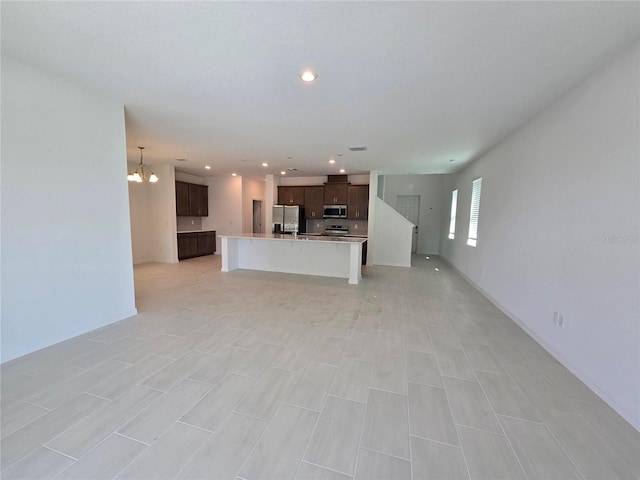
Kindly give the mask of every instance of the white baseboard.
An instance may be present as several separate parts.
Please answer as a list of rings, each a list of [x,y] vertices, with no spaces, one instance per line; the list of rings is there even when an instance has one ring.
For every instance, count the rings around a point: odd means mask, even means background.
[[[374,263],[371,265],[376,266],[383,266],[400,267],[411,268],[411,264],[391,263]]]
[[[640,419],[635,416],[633,412],[629,412],[615,401],[608,392],[603,389],[588,375],[576,368],[568,358],[551,346],[516,315],[511,312],[448,260],[440,255],[442,260],[466,280],[510,319],[519,326],[533,339],[566,368],[587,386],[591,390],[621,416],[632,426],[640,432]]]

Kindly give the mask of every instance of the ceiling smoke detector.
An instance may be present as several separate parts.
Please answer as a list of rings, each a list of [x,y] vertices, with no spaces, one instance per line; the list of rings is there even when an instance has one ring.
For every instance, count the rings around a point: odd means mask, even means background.
[[[367,146],[358,146],[356,147],[349,147],[349,150],[355,152],[366,151],[368,150]]]

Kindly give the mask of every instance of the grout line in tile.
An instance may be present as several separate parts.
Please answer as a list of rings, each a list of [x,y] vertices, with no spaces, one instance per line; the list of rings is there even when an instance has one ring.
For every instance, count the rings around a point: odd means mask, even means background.
[[[453,420],[453,411],[449,397],[446,388],[446,383],[443,381],[442,383],[445,394],[445,398],[447,402],[450,414],[454,423],[454,430],[455,428],[455,420]],[[465,453],[463,448],[461,448],[463,459],[467,472],[468,478],[472,479],[471,473]],[[436,361],[436,364],[442,379],[441,369],[438,358],[437,354],[433,353]],[[460,436],[456,428],[456,434],[458,437]],[[461,446],[462,447],[462,442],[460,442]]]
[[[509,445],[514,456],[517,460],[520,466],[522,471],[527,479],[528,476],[520,458],[518,456],[513,445],[511,440],[507,434],[495,411],[494,407],[490,401],[488,396],[476,372],[472,369],[474,375],[479,386],[483,393],[492,412],[496,418],[501,429]],[[467,353],[463,348],[463,353],[467,361],[471,366],[471,363],[468,358]]]
[[[52,448],[46,445],[43,445],[42,448],[47,449],[53,452],[68,458],[74,460],[75,463],[78,459],[62,452]]]
[[[300,465],[304,463],[316,466],[321,468],[327,470],[347,476],[352,477],[353,477],[353,475],[346,472],[340,471],[329,467],[324,465],[319,464],[306,460],[301,460]],[[354,466],[354,470],[355,472],[355,468]]]
[[[208,430],[198,426],[191,424],[179,419],[180,420],[176,420],[174,423],[178,423],[184,425],[195,428],[202,431],[212,434],[216,432],[213,430]],[[225,417],[225,421],[226,419],[228,417]],[[220,424],[224,423],[224,421]]]
[[[396,392],[388,390],[385,390],[378,387],[371,387],[370,385],[369,389],[371,390],[375,390],[387,393],[395,394],[396,395],[400,395],[406,397],[408,400],[408,393],[406,394]]]
[[[40,405],[28,400],[22,400],[22,402],[30,405],[35,406],[39,408],[42,408],[48,411],[49,412],[53,410],[42,405]],[[31,423],[30,421],[29,423]]]
[[[410,434],[410,437],[414,437],[419,439],[444,445],[455,448],[462,449],[461,445],[455,445],[437,440],[425,437],[420,435],[414,434]]]
[[[103,397],[101,396],[90,392],[86,390],[81,393],[85,394],[102,399],[103,400],[110,402],[113,400],[105,397]],[[96,385],[93,386],[89,388],[92,388]],[[125,391],[123,394],[126,393]],[[119,395],[118,397],[115,398],[119,398]]]
[[[112,434],[116,435],[135,441],[139,443],[145,444],[146,446],[150,446],[151,444],[135,438],[127,435],[123,434],[116,430]]]
[[[365,402],[358,400],[351,399],[346,397],[343,397],[339,395],[333,393],[329,393],[328,392],[327,397],[332,397],[357,403],[366,405],[367,404],[366,400]]]
[[[380,451],[369,447],[360,446],[360,448],[374,452],[387,456],[391,457],[411,463],[411,459],[402,457],[385,452]]]

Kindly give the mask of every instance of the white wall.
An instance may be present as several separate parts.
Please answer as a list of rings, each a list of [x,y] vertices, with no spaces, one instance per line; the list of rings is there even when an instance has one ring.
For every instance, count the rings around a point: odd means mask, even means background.
[[[263,233],[270,231],[271,226],[266,226],[264,213],[265,205],[265,179],[262,177],[258,178],[242,177],[243,229],[244,233],[253,233],[253,200],[258,200],[262,201],[263,212],[262,210]]]
[[[419,227],[418,232],[417,253],[428,254],[438,254],[439,252],[442,206],[442,189],[445,175],[386,175],[384,179],[383,200],[395,209],[398,195],[420,195]]]
[[[380,265],[406,267],[411,267],[411,251],[413,232],[413,224],[406,219],[390,206],[376,196],[373,196],[375,204],[375,216],[373,224],[373,241],[374,249],[371,262],[375,265]],[[371,228],[368,235],[371,239]]]
[[[153,261],[153,257],[152,253],[154,244],[150,229],[149,200],[148,189],[146,184],[136,184],[135,187],[129,182],[129,202],[133,264],[139,264]],[[135,162],[128,162],[128,172],[134,171],[137,165]]]
[[[173,263],[177,262],[177,248],[175,202],[175,177],[174,167],[170,165],[153,165],[152,169],[160,179],[157,183],[142,182],[144,183],[129,182],[129,198],[131,223],[133,258],[133,264],[152,262]],[[136,169],[138,163],[128,162],[128,170],[132,171]]]
[[[640,172],[639,71],[640,45],[636,44],[613,62],[584,81],[495,148],[457,175],[449,176],[443,194],[442,255],[473,282],[614,408],[638,428],[640,424],[640,247]],[[472,179],[483,176],[477,248],[466,245]],[[448,232],[450,191],[459,187],[456,239],[452,241],[446,238]],[[552,323],[554,310],[565,317],[565,327],[561,329]]]
[[[242,177],[215,176],[213,177],[206,177],[206,183],[209,187],[208,191],[209,211],[209,217],[203,217],[202,228],[206,230],[216,230],[217,236],[216,254],[220,254],[221,250],[221,243],[219,235],[230,234],[237,234],[242,233]]]
[[[175,180],[190,183],[203,185],[207,185],[209,177],[203,177],[199,176],[178,171],[175,171]]]
[[[47,73],[2,55],[2,175],[1,182],[2,218],[1,259],[2,319],[2,362],[14,358],[135,314],[131,238],[129,218],[124,113],[123,105],[103,98]]]

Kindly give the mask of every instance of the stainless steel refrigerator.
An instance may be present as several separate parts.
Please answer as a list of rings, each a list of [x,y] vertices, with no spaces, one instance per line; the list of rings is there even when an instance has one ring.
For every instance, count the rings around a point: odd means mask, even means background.
[[[306,233],[306,222],[304,216],[304,208],[301,206],[275,205],[273,207],[273,227],[272,231],[279,234],[278,230],[283,233]]]

